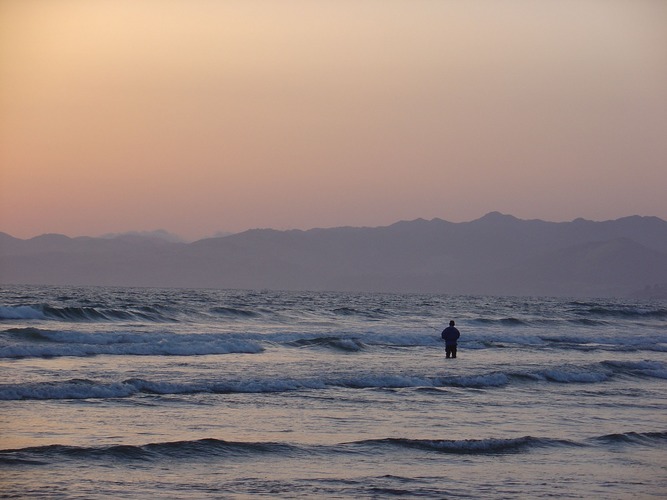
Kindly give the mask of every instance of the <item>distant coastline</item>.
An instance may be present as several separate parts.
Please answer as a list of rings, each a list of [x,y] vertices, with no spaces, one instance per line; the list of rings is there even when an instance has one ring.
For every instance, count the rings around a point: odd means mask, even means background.
[[[52,234],[24,240],[0,232],[0,282],[6,284],[82,285],[252,289],[411,292],[488,295],[665,298],[667,289],[667,222],[657,217],[632,216],[610,221],[597,222],[580,219],[560,223],[521,219],[495,211],[471,222],[453,223],[441,219],[404,221],[381,227],[342,227],[326,229],[288,230],[258,229],[186,243],[164,231],[74,238]]]

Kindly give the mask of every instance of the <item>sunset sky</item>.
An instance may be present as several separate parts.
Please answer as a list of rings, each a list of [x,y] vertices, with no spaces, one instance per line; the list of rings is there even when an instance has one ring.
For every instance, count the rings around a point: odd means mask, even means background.
[[[601,221],[636,214],[667,218],[667,1],[653,0],[0,0],[0,230],[22,238],[53,232],[76,236],[163,228],[189,239],[258,227],[297,228],[386,225],[400,220],[438,217],[455,222],[475,219],[493,210],[523,218],[565,221],[580,217]]]

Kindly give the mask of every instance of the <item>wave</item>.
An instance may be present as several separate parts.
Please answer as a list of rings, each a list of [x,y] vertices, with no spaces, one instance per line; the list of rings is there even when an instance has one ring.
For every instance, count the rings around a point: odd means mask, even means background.
[[[331,379],[322,378],[300,379],[253,379],[198,383],[177,383],[157,382],[141,379],[130,379],[120,382],[103,382],[74,379],[66,381],[10,384],[0,385],[0,400],[94,399],[101,398],[126,398],[140,393],[159,394],[189,394],[212,393],[217,394],[285,392],[301,390],[317,390],[336,387],[364,389],[369,388],[403,388],[427,385],[432,386],[438,382],[425,378],[394,376],[360,376],[362,377]]]
[[[71,322],[113,322],[124,321],[148,323],[175,323],[190,319],[251,319],[261,317],[263,311],[232,307],[219,306],[207,308],[193,309],[185,308],[181,309],[164,305],[140,305],[121,309],[117,308],[107,308],[97,305],[73,307],[56,307],[45,304],[32,304],[30,305],[6,306],[0,307],[0,320],[47,320]]]
[[[569,319],[567,320],[570,324],[586,326],[605,326],[610,324],[610,322],[605,320],[586,318],[577,318],[573,319]]]
[[[467,439],[463,440],[387,438],[355,441],[328,445],[307,445],[279,442],[240,442],[209,438],[196,440],[153,443],[138,445],[79,446],[51,445],[0,450],[0,465],[47,465],[53,462],[65,460],[78,461],[122,461],[126,462],[172,460],[186,459],[237,458],[255,457],[265,455],[289,456],[298,454],[325,457],[332,454],[357,454],[361,452],[376,454],[402,453],[405,449],[420,452],[453,455],[498,455],[524,453],[540,448],[632,445],[662,447],[667,439],[667,432],[651,432],[643,433],[629,432],[629,433],[598,436],[580,441],[542,437],[525,436],[514,438]]]
[[[591,439],[592,442],[607,444],[629,444],[654,445],[667,442],[667,432],[649,432],[645,433],[631,432],[626,433],[617,433],[601,436]]]
[[[667,377],[667,369],[663,363],[652,361],[623,362],[615,361],[603,361],[592,365],[580,366],[575,365],[527,372],[513,373],[510,378],[542,382],[549,382],[567,384],[591,384],[605,382],[619,376],[644,379],[651,378],[663,379]]]
[[[366,310],[361,310],[351,307],[341,307],[333,309],[333,315],[340,316],[345,316],[360,317],[373,320],[385,318],[385,317],[390,316],[388,312],[382,309],[378,308]]]
[[[492,325],[496,324],[504,326],[523,326],[529,324],[529,322],[512,317],[505,318],[494,319],[488,318],[479,318],[472,320],[475,323],[485,325]]]
[[[568,446],[582,446],[572,441],[558,439],[538,438],[530,436],[525,436],[520,438],[504,439],[454,440],[431,440],[392,438],[362,441],[353,444],[357,446],[366,447],[391,447],[415,449],[440,453],[474,455],[516,453],[539,447]]]
[[[50,382],[15,384],[7,384],[0,386],[0,400],[51,400],[125,398],[141,393],[156,394],[188,394],[211,393],[223,394],[234,393],[266,393],[324,389],[338,387],[361,389],[436,388],[456,387],[463,388],[488,388],[501,387],[509,384],[511,378],[503,374],[495,374],[490,376],[464,377],[445,379],[430,379],[426,377],[384,376],[370,376],[351,379],[330,380],[322,379],[298,380],[287,379],[279,380],[247,380],[212,383],[175,383],[157,382],[140,379],[131,379],[120,382],[100,382],[89,380],[73,380],[58,382]],[[562,383],[587,383],[604,381],[608,378],[602,375],[580,374],[542,375],[518,375],[514,377],[518,380],[541,380]]]
[[[356,441],[330,445],[303,445],[275,442],[236,442],[210,438],[197,440],[155,443],[140,445],[115,445],[90,447],[51,445],[0,451],[0,463],[22,463],[45,464],[45,460],[95,460],[150,461],[162,459],[186,459],[218,457],[240,457],[273,454],[285,455],[296,454],[321,455],[347,453],[357,453],[361,450],[375,453],[388,452],[397,449],[409,449],[448,454],[470,454],[474,455],[516,453],[539,447],[560,446],[579,446],[569,441],[526,436],[512,439],[450,440],[429,440],[390,438]]]
[[[31,327],[25,328],[12,328],[7,330],[3,332],[6,337],[11,338],[18,340],[29,341],[49,341],[50,339],[48,333],[50,331]]]
[[[609,368],[617,373],[644,378],[652,378],[667,379],[667,369],[663,363],[652,361],[639,361],[635,362],[623,361],[602,361],[601,365]]]
[[[258,353],[272,347],[321,349],[326,348],[346,353],[350,353],[379,348],[419,348],[442,349],[442,342],[438,332],[378,332],[338,333],[326,334],[276,331],[265,333],[242,332],[206,333],[175,333],[167,331],[68,331],[31,327],[0,330],[0,358],[52,357],[106,355],[181,356],[238,353]],[[625,351],[642,351],[667,352],[667,339],[664,334],[653,332],[616,338],[609,338],[569,334],[557,335],[553,334],[541,335],[523,333],[474,331],[463,334],[459,347],[464,350],[526,348],[589,351],[615,351],[621,348]]]
[[[667,318],[667,308],[654,306],[649,304],[636,305],[636,304],[604,304],[575,301],[568,304],[572,307],[571,311],[588,316],[593,315],[593,316],[625,319],[641,318],[654,319],[662,319]]]
[[[472,319],[470,323],[485,326],[495,326],[511,328],[514,327],[542,327],[557,328],[569,325],[576,325],[592,327],[597,326],[605,326],[611,324],[609,320],[595,319],[589,317],[573,318],[542,318],[522,319],[511,317],[503,318],[480,318]]]
[[[262,315],[258,312],[254,311],[245,309],[241,309],[230,307],[216,307],[209,309],[213,314],[228,317],[255,318]]]
[[[662,320],[667,319],[667,308],[648,304],[605,304],[581,302],[570,302],[565,306],[569,306],[558,312],[554,316],[548,315],[544,316],[539,314],[525,317],[479,317],[470,319],[468,323],[484,326],[495,326],[508,328],[519,327],[565,327],[569,325],[592,327],[609,326],[621,321]]]
[[[609,316],[617,318],[642,318],[663,319],[667,318],[667,309],[660,308],[658,309],[624,308],[603,308],[596,307],[589,309],[588,313],[600,316]]]
[[[366,347],[364,343],[354,338],[328,337],[316,337],[314,338],[302,338],[297,340],[286,342],[286,345],[298,347],[320,347],[331,348],[344,351],[352,352],[361,351]]]
[[[141,306],[125,310],[121,309],[93,307],[55,307],[44,304],[31,305],[9,306],[0,307],[0,320],[52,320],[72,322],[103,322],[126,321],[151,322],[178,322],[177,318],[173,315],[168,314],[169,308],[153,306]]]
[[[387,374],[334,375],[299,378],[254,378],[189,382],[175,382],[153,381],[140,378],[134,378],[121,381],[100,381],[85,379],[74,379],[62,381],[7,384],[0,385],[0,400],[49,400],[123,398],[141,394],[203,394],[266,393],[321,390],[337,388],[394,390],[399,389],[412,389],[416,390],[461,388],[466,389],[494,389],[513,384],[539,383],[576,384],[592,384],[605,382],[617,376],[667,379],[667,370],[664,364],[652,361],[624,362],[605,361],[591,366],[567,366],[542,370],[518,372],[500,372],[484,373],[461,376],[430,376]]]
[[[566,334],[558,335],[539,335],[538,337],[547,347],[565,350],[590,351],[616,351],[620,349],[626,352],[633,351],[642,351],[667,352],[667,337],[664,335],[650,333],[646,334],[629,335],[622,337],[614,337],[612,338],[600,336]]]
[[[51,445],[0,451],[0,464],[33,464],[40,465],[47,464],[46,460],[77,460],[152,461],[160,459],[183,459],[254,455],[259,454],[277,453],[284,454],[300,448],[296,446],[282,443],[260,442],[235,442],[208,438],[199,440],[156,443],[152,443],[144,445],[115,445],[92,447],[57,445]]]
[[[253,354],[263,352],[264,348],[257,341],[226,334],[184,334],[162,333],[92,332],[65,332],[27,327],[29,328],[12,328],[0,333],[0,358],[50,357],[108,355],[175,356],[210,355],[220,354],[243,353]]]
[[[43,311],[39,307],[27,306],[2,306],[0,309],[0,320],[39,319],[46,319]]]
[[[259,306],[255,309],[244,307],[221,306],[207,307],[187,307],[183,304],[182,309],[161,305],[129,305],[123,308],[103,307],[97,304],[93,304],[89,306],[73,306],[57,307],[46,304],[25,304],[27,305],[0,306],[0,320],[49,320],[73,322],[100,322],[131,321],[155,323],[172,322],[179,322],[185,318],[214,319],[254,319],[277,313],[269,308]],[[343,317],[355,317],[373,321],[389,317],[391,313],[379,308],[364,310],[348,307],[340,307],[329,311],[322,310],[320,314],[330,314]]]

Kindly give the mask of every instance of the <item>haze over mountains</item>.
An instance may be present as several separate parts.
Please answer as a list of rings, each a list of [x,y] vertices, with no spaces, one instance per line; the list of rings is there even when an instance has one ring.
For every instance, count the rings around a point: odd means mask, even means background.
[[[664,296],[667,289],[667,222],[659,218],[634,216],[611,221],[595,222],[582,219],[561,223],[519,219],[495,212],[470,222],[452,223],[440,219],[405,221],[384,227],[366,228],[344,227],[340,228],[284,231],[259,229],[227,236],[185,243],[159,233],[137,233],[100,238],[82,237],[72,238],[51,233],[24,241],[0,232],[0,283],[9,284],[135,286],[352,291],[429,292],[460,294],[572,296]]]

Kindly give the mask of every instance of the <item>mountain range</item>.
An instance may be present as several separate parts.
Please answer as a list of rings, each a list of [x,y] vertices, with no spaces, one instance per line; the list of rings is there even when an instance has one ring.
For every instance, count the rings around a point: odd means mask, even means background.
[[[254,229],[240,233],[186,243],[160,233],[136,233],[95,238],[48,234],[25,240],[0,232],[0,284],[76,285],[350,291],[415,292],[466,294],[596,297],[635,296],[667,298],[667,222],[657,217],[632,216],[610,221],[598,222],[581,219],[561,223],[520,219],[494,212],[472,222],[454,223],[439,219],[404,221],[382,227],[349,227],[303,230]]]

